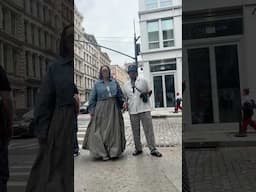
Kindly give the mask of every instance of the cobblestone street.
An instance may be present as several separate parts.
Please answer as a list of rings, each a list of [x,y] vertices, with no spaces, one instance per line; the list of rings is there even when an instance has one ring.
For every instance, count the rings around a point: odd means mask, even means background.
[[[166,147],[180,145],[182,141],[181,122],[181,117],[169,117],[165,118],[154,118],[153,121],[156,143],[158,147]],[[79,124],[78,139],[80,144],[82,143],[86,129],[90,119],[89,115],[81,115],[79,118]],[[128,113],[124,113],[125,130],[127,143],[127,146],[134,146],[133,137]],[[141,125],[141,133],[142,143],[145,148],[146,142],[144,132]]]

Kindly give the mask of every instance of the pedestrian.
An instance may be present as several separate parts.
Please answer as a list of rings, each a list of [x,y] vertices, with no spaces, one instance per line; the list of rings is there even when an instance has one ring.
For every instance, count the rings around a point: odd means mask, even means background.
[[[254,100],[250,97],[250,91],[247,87],[246,89],[243,89],[242,106],[242,115],[243,119],[242,120],[241,131],[240,136],[246,136],[247,132],[247,129],[248,125],[252,126],[255,130],[256,128],[256,123],[253,119],[252,121],[252,117],[254,113],[255,104]]]
[[[121,110],[123,105],[123,94],[118,82],[111,77],[111,72],[109,66],[104,65],[100,69],[99,78],[96,82],[90,94],[89,101],[88,109],[91,117],[86,133],[83,144],[83,149],[89,150],[92,156],[97,159],[108,160],[112,158],[118,158],[122,153],[125,149],[126,142],[125,138],[124,123],[122,114]]]
[[[178,113],[179,108],[181,111],[183,109],[181,105],[182,97],[181,99],[180,94],[178,91],[176,94],[176,100],[175,109],[174,113]]]
[[[156,148],[155,139],[152,120],[151,112],[151,108],[149,98],[152,92],[149,87],[148,82],[143,78],[138,76],[137,65],[130,65],[128,68],[128,73],[131,79],[127,81],[124,87],[124,93],[125,99],[124,108],[129,110],[131,125],[133,133],[134,140],[135,146],[135,150],[133,154],[135,156],[140,154],[143,152],[142,149],[140,134],[140,122],[142,122],[143,127],[147,142],[151,155],[161,157],[162,155]]]
[[[34,126],[35,134],[39,141],[39,152],[32,168],[25,192],[60,192],[74,192],[74,171],[73,142],[74,123],[76,118],[74,100],[74,68],[73,63],[74,29],[73,25],[68,25],[63,30],[60,43],[60,57],[57,62],[49,66],[48,71],[40,89],[38,100],[35,110],[35,124]]]
[[[12,129],[13,109],[11,92],[11,88],[6,74],[4,70],[0,64],[0,118],[0,191],[3,192],[7,192],[7,184],[9,177],[9,172],[8,153],[8,147],[12,134]]]
[[[79,153],[79,148],[77,136],[78,128],[78,120],[77,118],[79,114],[80,103],[80,99],[78,90],[76,84],[75,86],[74,89],[75,87],[74,94],[75,94],[74,98],[75,106],[76,106],[75,108],[75,112],[76,116],[75,116],[74,137],[74,157],[79,156],[80,152]]]

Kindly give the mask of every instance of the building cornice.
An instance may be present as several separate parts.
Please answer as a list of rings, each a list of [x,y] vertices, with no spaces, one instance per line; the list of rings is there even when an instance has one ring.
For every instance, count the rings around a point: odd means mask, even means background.
[[[139,17],[141,15],[155,13],[166,11],[180,9],[183,7],[181,5],[177,5],[177,6],[168,7],[162,8],[158,8],[149,10],[139,11]]]
[[[182,48],[172,48],[168,49],[165,49],[153,50],[141,52],[142,56],[144,54],[151,54],[158,53],[169,52],[178,51],[182,51]]]

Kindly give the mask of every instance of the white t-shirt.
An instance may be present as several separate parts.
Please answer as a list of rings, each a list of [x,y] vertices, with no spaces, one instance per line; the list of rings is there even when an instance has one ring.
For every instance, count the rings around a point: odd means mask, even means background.
[[[148,83],[145,79],[141,77],[137,77],[136,81],[135,82],[135,86],[140,90],[139,92],[135,87],[134,89],[134,93],[131,81],[132,80],[127,81],[125,85],[124,86],[124,91],[123,89],[124,96],[128,102],[128,109],[130,114],[136,114],[144,112],[151,111],[150,99],[147,103],[144,103],[140,97],[141,92],[140,91],[144,92],[146,92],[150,91]]]

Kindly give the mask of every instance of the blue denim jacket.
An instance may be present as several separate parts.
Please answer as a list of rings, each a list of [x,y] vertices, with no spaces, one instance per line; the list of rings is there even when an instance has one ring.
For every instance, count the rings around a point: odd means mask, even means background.
[[[103,80],[97,80],[90,94],[89,101],[88,110],[90,113],[94,113],[96,107],[97,101],[99,101],[106,100],[108,97],[109,99],[109,94],[107,90],[106,86]],[[119,84],[116,80],[112,79],[110,79],[109,86],[111,94],[112,97],[116,97],[119,107],[122,108],[123,102],[123,94]]]
[[[45,138],[48,134],[48,130],[53,113],[56,108],[58,108],[69,105],[74,105],[74,97],[73,99],[74,94],[75,86],[73,78],[74,76],[74,69],[73,64],[71,60],[66,60],[60,57],[57,62],[49,66],[47,73],[45,77],[41,86],[39,94],[37,103],[34,111],[34,129],[36,137]]]

